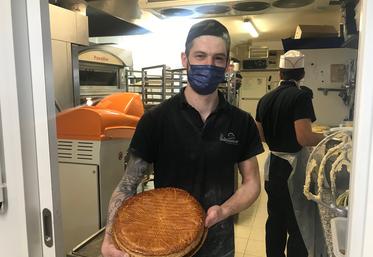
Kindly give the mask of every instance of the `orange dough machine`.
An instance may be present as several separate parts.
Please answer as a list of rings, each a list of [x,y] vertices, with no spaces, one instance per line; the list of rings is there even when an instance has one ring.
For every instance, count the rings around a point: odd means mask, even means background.
[[[61,209],[66,253],[83,240],[101,228],[105,226],[109,201],[112,193],[123,175],[124,167],[124,158],[138,122],[144,112],[143,104],[139,94],[126,92],[113,94],[102,99],[95,106],[82,106],[66,110],[57,114],[56,120],[57,124],[58,154],[61,200]]]

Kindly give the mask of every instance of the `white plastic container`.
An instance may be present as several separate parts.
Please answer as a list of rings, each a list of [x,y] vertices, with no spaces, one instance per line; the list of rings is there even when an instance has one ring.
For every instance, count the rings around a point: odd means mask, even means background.
[[[331,230],[332,236],[333,252],[336,257],[342,257],[346,256],[347,237],[347,233],[348,219],[344,217],[338,217],[331,219]]]

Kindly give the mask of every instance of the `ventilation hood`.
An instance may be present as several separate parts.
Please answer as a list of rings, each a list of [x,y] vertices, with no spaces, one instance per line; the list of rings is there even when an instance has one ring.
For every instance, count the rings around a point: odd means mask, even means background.
[[[116,17],[129,22],[135,19],[140,18],[141,14],[138,3],[138,0],[86,0],[89,6],[95,8],[111,15],[112,16]]]
[[[151,32],[150,31],[133,23],[109,14],[105,12],[100,9],[89,6],[87,8],[88,24],[90,37],[116,36],[129,35],[136,35],[143,34]]]
[[[150,31],[134,23],[134,20],[140,18],[141,14],[141,11],[138,4],[138,0],[56,0],[52,1],[50,0],[49,2],[67,9],[84,13],[84,14],[88,16],[89,37],[115,36],[128,35],[133,35],[149,33]]]
[[[205,18],[214,17],[237,16],[253,15],[257,14],[285,12],[297,10],[302,11],[302,10],[319,9],[324,9],[334,5],[340,4],[340,1],[320,0],[259,0],[255,1],[219,0],[190,1],[180,0],[139,0],[140,9],[149,11],[161,18],[165,18],[179,16],[186,16],[192,18]]]

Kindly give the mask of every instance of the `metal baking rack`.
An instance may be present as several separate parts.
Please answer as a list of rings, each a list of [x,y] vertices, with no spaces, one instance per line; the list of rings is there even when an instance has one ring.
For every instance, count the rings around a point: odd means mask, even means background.
[[[126,72],[126,78],[127,80],[126,91],[131,92],[136,92],[141,94],[143,102],[145,109],[147,109],[162,102],[167,99],[176,94],[179,93],[181,88],[186,85],[186,69],[170,69],[165,65],[157,65],[155,66],[145,67],[140,70],[142,71],[128,70]]]

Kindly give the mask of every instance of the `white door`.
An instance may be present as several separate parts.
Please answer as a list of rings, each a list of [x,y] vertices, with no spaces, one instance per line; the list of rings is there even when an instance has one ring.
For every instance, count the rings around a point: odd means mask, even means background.
[[[18,257],[63,256],[63,243],[61,229],[61,219],[58,211],[59,201],[57,173],[57,168],[53,87],[48,5],[48,1],[28,0],[0,0],[0,48],[2,52],[0,60],[0,162],[2,182],[6,184],[2,186],[3,194],[0,215],[0,255]]]
[[[240,91],[239,108],[249,113],[255,118],[256,111],[256,107],[259,100],[267,91],[267,77],[265,76],[253,76],[253,77],[246,75],[248,74],[243,74],[242,85],[240,89]]]
[[[364,0],[360,2],[362,8],[361,12],[359,44],[358,61],[356,102],[354,128],[354,140],[352,177],[350,182],[351,188],[349,220],[347,256],[354,257],[356,256],[365,257],[373,256],[373,164],[373,115],[373,106],[372,67],[373,45],[373,30],[371,29],[373,25],[373,1],[369,0]]]

